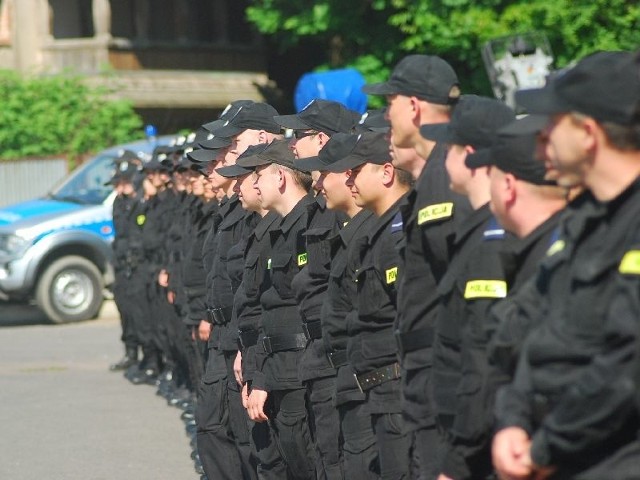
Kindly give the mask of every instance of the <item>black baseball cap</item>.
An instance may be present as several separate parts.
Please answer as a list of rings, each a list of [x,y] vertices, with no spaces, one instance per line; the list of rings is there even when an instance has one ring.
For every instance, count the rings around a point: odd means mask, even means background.
[[[490,147],[498,129],[512,122],[515,118],[515,112],[504,103],[496,99],[472,95],[464,95],[455,107],[449,123],[429,124],[420,126],[420,132],[423,137],[440,143],[471,146],[476,149]]]
[[[346,134],[335,134],[320,151],[318,156],[302,159],[295,161],[299,168],[305,171],[327,171],[337,173],[346,171],[366,163],[371,163],[381,165],[392,162],[389,150],[389,141],[386,134],[382,132],[362,132],[364,133],[350,135]]]
[[[279,115],[274,117],[274,121],[283,128],[297,130],[314,130],[330,135],[337,133],[350,133],[360,117],[360,114],[347,108],[342,104],[335,101],[320,99],[314,99],[298,113],[293,115]]]
[[[629,52],[613,51],[593,53],[579,61],[575,66],[557,75],[550,77],[544,88],[516,91],[516,103],[525,108],[528,113],[550,115],[569,112],[579,112],[600,121],[606,121],[624,125],[638,123],[640,119],[638,111],[640,104],[640,77],[635,55]]]
[[[268,144],[262,144],[251,147],[236,159],[236,164],[245,168],[253,168],[274,163],[280,165],[296,170],[300,170],[294,162],[295,158],[293,152],[289,147],[288,141],[284,140],[275,140]]]
[[[226,148],[230,146],[232,142],[231,137],[223,137],[217,136],[212,133],[208,133],[206,137],[199,142],[198,143],[199,146],[206,149],[213,149],[211,150]]]
[[[236,101],[229,103],[223,110],[220,115],[216,120],[203,124],[202,128],[206,129],[208,132],[212,132],[224,126],[225,121],[233,117],[237,112],[239,108],[255,103],[251,100],[236,100]]]
[[[217,158],[219,154],[221,149],[194,149],[186,154],[192,161],[200,163],[207,163],[213,161]]]
[[[362,115],[355,128],[355,132],[359,133],[367,131],[380,132],[389,132],[391,126],[390,122],[386,117],[387,108],[385,107],[379,109],[369,110]]]
[[[251,103],[251,104],[240,106],[234,115],[225,120],[223,126],[211,132],[217,137],[232,137],[239,134],[248,129],[257,130],[263,130],[275,134],[280,133],[281,127],[274,121],[274,117],[278,115],[277,109],[266,103]]]
[[[253,172],[253,169],[240,166],[240,165],[235,164],[233,165],[225,166],[216,169],[216,172],[222,176],[228,178],[233,178],[240,177]]]
[[[395,67],[388,81],[380,83],[362,86],[363,92],[376,95],[390,95],[397,94],[409,96],[414,96],[431,103],[446,105],[454,104],[460,96],[459,82],[456,73],[450,65],[440,57],[431,55],[410,55],[403,58]]]
[[[519,134],[500,133],[496,136],[493,145],[489,148],[484,148],[468,155],[465,160],[466,166],[472,169],[487,166],[495,166],[506,173],[511,173],[517,178],[526,182],[538,185],[554,184],[545,180],[546,170],[544,162],[535,157],[537,135],[535,133]]]

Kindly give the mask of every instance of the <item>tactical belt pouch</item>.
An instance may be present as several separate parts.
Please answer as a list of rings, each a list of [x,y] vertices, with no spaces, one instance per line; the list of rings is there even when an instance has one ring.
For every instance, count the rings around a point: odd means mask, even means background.
[[[215,308],[207,307],[207,315],[210,322],[219,325],[225,325],[230,321],[232,313],[233,307],[229,307]]]
[[[320,320],[315,320],[310,322],[302,324],[303,331],[305,335],[307,340],[312,340],[322,338],[322,331],[321,324]]]
[[[433,328],[425,328],[423,329],[415,330],[403,333],[397,330],[394,333],[400,356],[404,357],[406,353],[424,348],[431,347],[433,342]]]
[[[340,350],[332,352],[327,352],[327,357],[329,362],[334,369],[336,369],[347,364],[348,363],[347,352],[346,350]]]
[[[247,330],[243,331],[239,330],[238,332],[240,345],[245,349],[246,349],[257,344],[259,333],[257,330]]]
[[[271,336],[264,337],[262,340],[265,351],[269,354],[287,350],[300,350],[306,348],[307,340],[305,334],[299,333],[300,334],[295,334]]]
[[[377,386],[392,380],[400,378],[401,376],[400,366],[398,362],[392,364],[360,375],[354,374],[356,381],[361,392],[363,393]]]

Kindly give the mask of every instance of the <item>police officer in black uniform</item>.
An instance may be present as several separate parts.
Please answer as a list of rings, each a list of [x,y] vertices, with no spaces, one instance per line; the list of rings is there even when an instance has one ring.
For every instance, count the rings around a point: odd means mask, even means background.
[[[313,415],[312,427],[317,449],[317,461],[316,472],[319,479],[339,479],[343,477],[339,444],[339,416],[331,401],[335,386],[335,370],[328,361],[323,341],[320,315],[321,307],[325,301],[331,261],[329,239],[338,232],[347,219],[342,212],[327,208],[325,197],[318,193],[315,204],[310,205],[307,214],[306,244],[308,257],[306,267],[300,271],[292,281],[299,307],[305,334],[309,342],[299,364],[299,378],[307,387],[310,405]],[[351,133],[359,115],[337,102],[317,99],[310,102],[299,114],[275,117],[275,121],[284,128],[294,130],[291,145],[297,160],[317,155],[335,133]],[[319,173],[306,169],[317,181]],[[314,188],[318,191],[315,181]]]
[[[336,371],[331,400],[332,405],[337,407],[339,418],[337,437],[342,466],[342,474],[345,478],[360,479],[379,478],[379,464],[375,437],[369,416],[360,414],[365,398],[364,393],[359,390],[347,357],[348,334],[347,329],[347,315],[356,315],[356,284],[353,280],[358,259],[355,248],[360,238],[366,236],[375,218],[372,212],[357,205],[346,182],[349,176],[347,172],[330,172],[331,165],[341,160],[351,152],[356,135],[334,134],[317,156],[297,161],[298,167],[311,171],[318,171],[320,175],[316,181],[314,188],[325,198],[328,208],[344,212],[349,219],[345,226],[329,238],[331,266],[326,295],[321,312],[323,342],[327,360]],[[329,430],[327,434],[332,435],[333,431]]]
[[[588,190],[571,204],[569,216],[562,223],[558,240],[551,247],[536,276],[533,291],[538,297],[537,309],[531,311],[535,324],[524,343],[513,383],[499,392],[495,411],[499,430],[493,441],[493,462],[501,478],[636,478],[640,454],[637,370],[639,334],[638,321],[638,269],[640,146],[638,141],[640,94],[640,79],[637,60],[628,52],[599,52],[583,59],[562,75],[551,79],[545,88],[517,93],[516,101],[530,112],[548,115],[541,136],[547,161],[555,168],[554,177],[558,184],[567,187],[582,184]]]
[[[473,210],[464,220],[456,234],[451,264],[437,288],[442,298],[437,319],[434,342],[433,389],[438,430],[441,435],[440,472],[455,479],[458,472],[451,476],[452,466],[442,464],[448,450],[453,423],[457,409],[457,391],[469,394],[474,386],[461,384],[463,346],[461,342],[464,330],[475,324],[481,325],[491,304],[507,295],[506,277],[500,262],[500,252],[507,234],[492,215],[489,207],[490,191],[488,168],[484,167],[472,170],[465,165],[465,158],[470,152],[491,146],[497,130],[515,119],[514,112],[503,103],[490,98],[467,95],[462,97],[455,109],[450,123],[423,125],[420,132],[428,139],[449,144],[446,162],[452,189],[468,197]],[[487,465],[478,465],[473,468],[487,470]],[[480,472],[477,478],[483,478]]]
[[[250,419],[260,422],[269,421],[282,455],[286,463],[288,479],[310,479],[315,477],[315,452],[309,426],[309,415],[306,404],[306,391],[298,377],[298,364],[307,342],[291,282],[296,274],[307,264],[308,259],[304,234],[306,230],[308,206],[316,202],[314,197],[308,193],[311,183],[310,175],[296,169],[293,154],[286,140],[272,142],[264,151],[245,159],[240,165],[256,167],[256,186],[264,208],[275,211],[283,217],[277,228],[271,232],[271,254],[267,263],[268,281],[263,283],[260,294],[262,313],[261,333],[256,350],[256,367],[247,404]]]
[[[470,210],[469,202],[465,197],[451,190],[449,177],[445,167],[446,147],[441,143],[437,143],[420,136],[419,125],[447,122],[460,94],[457,77],[452,67],[440,57],[428,55],[410,55],[400,61],[387,82],[363,87],[364,92],[387,96],[388,105],[386,115],[390,119],[393,163],[398,167],[410,171],[416,179],[416,184],[401,206],[406,241],[400,250],[404,271],[398,287],[398,314],[396,328],[396,337],[400,362],[403,369],[403,411],[408,428],[412,433],[412,476],[418,478],[433,478],[438,473],[433,452],[437,441],[432,403],[424,395],[430,388],[432,360],[431,348],[439,298],[437,287],[450,262],[455,230]]]

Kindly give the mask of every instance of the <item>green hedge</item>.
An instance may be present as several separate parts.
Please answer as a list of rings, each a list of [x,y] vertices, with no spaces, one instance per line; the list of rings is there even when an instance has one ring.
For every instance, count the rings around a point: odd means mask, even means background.
[[[64,155],[72,160],[85,153],[94,152],[115,144],[126,142],[143,137],[142,122],[129,102],[107,100],[106,91],[86,86],[79,77],[66,75],[48,76],[21,76],[15,72],[0,70],[0,160],[39,156]]]

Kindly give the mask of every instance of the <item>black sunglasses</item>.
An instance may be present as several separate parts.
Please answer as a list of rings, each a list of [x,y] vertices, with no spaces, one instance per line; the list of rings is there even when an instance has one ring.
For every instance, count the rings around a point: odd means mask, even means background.
[[[319,132],[313,130],[311,131],[294,130],[293,133],[293,137],[297,138],[295,139],[300,139],[304,138],[308,136],[313,136],[318,134]]]

